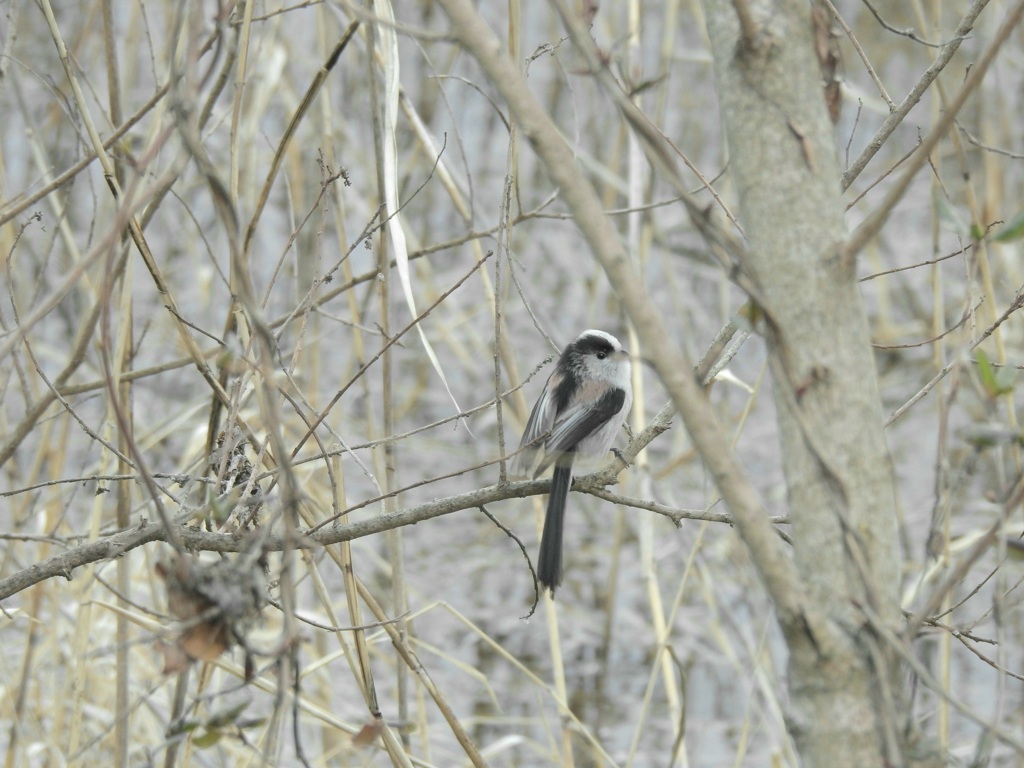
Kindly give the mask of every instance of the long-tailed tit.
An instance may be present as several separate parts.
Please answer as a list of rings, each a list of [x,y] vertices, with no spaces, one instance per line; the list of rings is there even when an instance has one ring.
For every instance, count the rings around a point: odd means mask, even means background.
[[[534,407],[521,440],[520,450],[514,458],[513,471],[517,476],[537,477],[553,464],[554,469],[538,559],[537,577],[541,584],[553,592],[562,579],[562,543],[565,506],[573,475],[574,461],[598,462],[605,457],[632,404],[631,369],[628,355],[614,336],[599,330],[586,330],[565,348]]]

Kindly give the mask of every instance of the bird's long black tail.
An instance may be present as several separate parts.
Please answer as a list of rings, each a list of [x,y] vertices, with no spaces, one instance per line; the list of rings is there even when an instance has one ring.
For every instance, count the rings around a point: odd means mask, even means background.
[[[552,594],[562,581],[562,546],[565,506],[572,479],[572,468],[571,461],[563,465],[557,462],[554,469],[538,559],[537,576],[542,586],[551,590]]]

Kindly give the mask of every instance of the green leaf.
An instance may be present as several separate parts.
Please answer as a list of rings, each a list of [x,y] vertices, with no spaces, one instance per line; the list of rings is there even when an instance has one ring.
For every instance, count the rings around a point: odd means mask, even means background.
[[[994,236],[993,240],[997,242],[1009,242],[1024,237],[1024,211],[1022,211],[1007,225]]]
[[[978,349],[975,354],[978,372],[982,386],[986,392],[990,397],[994,397],[998,394],[994,371],[987,356],[983,350]]]
[[[972,222],[970,230],[970,235],[975,242],[984,239],[986,233],[985,228],[976,222]]]
[[[1009,393],[1013,391],[1016,372],[1013,368],[1006,367],[996,370],[990,362],[988,357],[983,350],[978,349],[975,354],[980,381],[987,395],[992,398]]]
[[[206,730],[206,732],[193,738],[192,743],[197,747],[201,749],[207,748],[215,745],[220,741],[222,734],[219,730],[215,729]]]
[[[247,708],[249,702],[242,702],[224,710],[212,714],[207,721],[207,727],[212,728],[218,728],[234,724],[239,715]]]
[[[196,730],[199,726],[199,722],[195,720],[187,720],[178,723],[168,729],[167,734],[168,737],[190,732]]]

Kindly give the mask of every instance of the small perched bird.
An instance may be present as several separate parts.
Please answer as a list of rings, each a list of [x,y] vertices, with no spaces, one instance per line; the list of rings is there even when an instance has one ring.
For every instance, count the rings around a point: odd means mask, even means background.
[[[586,330],[565,348],[534,407],[523,434],[519,451],[514,458],[513,471],[516,475],[536,478],[551,465],[554,469],[538,559],[537,577],[541,584],[554,592],[562,579],[562,543],[565,506],[573,475],[574,460],[598,462],[607,454],[631,406],[632,401],[631,368],[628,354],[614,336],[599,330]]]

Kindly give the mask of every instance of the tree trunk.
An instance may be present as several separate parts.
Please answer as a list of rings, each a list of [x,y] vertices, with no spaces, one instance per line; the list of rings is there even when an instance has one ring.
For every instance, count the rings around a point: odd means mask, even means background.
[[[833,640],[825,648],[796,627],[785,628],[789,645],[792,730],[805,765],[833,768],[904,764],[899,743],[905,714],[892,661],[873,621],[898,629],[900,569],[892,467],[884,437],[876,374],[866,318],[852,262],[841,256],[845,230],[838,158],[814,44],[810,7],[806,0],[704,0],[730,157],[729,172],[739,196],[739,218],[747,239],[749,256],[742,266],[758,293],[754,298],[763,310],[798,569],[815,602],[830,618]]]

